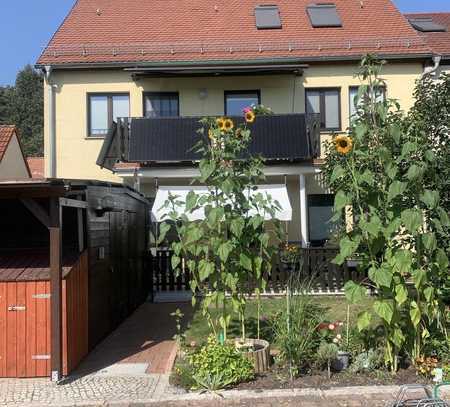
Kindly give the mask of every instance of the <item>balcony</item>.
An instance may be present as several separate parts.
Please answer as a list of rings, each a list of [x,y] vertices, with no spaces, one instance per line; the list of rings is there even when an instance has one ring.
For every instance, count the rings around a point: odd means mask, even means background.
[[[202,157],[191,149],[203,137],[197,132],[201,128],[200,117],[176,117],[174,118],[131,118],[119,119],[118,124],[114,123],[106,137],[97,161],[99,166],[112,170],[117,162],[149,163],[154,162],[163,163],[186,162],[196,162]],[[252,132],[252,140],[248,151],[248,155],[259,155],[270,161],[284,160],[294,162],[314,159],[320,155],[320,135],[319,130],[320,124],[318,115],[294,114],[259,116],[255,122],[249,126]],[[232,118],[237,123],[242,122],[242,118]]]

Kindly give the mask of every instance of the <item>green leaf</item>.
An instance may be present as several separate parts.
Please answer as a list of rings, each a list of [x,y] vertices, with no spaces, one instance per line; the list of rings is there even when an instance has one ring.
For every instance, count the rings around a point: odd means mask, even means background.
[[[439,202],[439,191],[425,190],[423,194],[420,196],[420,200],[430,209],[435,209],[437,206]]]
[[[442,271],[447,269],[449,265],[449,261],[447,256],[445,252],[442,248],[438,248],[436,254],[436,260],[439,267]]]
[[[402,221],[406,228],[408,232],[413,233],[415,233],[422,225],[423,227],[423,219],[421,211],[417,209],[407,209],[403,211],[402,210],[401,217]]]
[[[426,273],[425,271],[421,269],[417,269],[412,272],[412,277],[416,288],[419,289],[425,284],[427,280]]]
[[[345,206],[350,205],[351,201],[347,195],[341,190],[339,191],[338,191],[335,197],[334,206],[334,212],[338,212],[345,208]]]
[[[256,231],[263,223],[264,221],[264,218],[260,215],[256,215],[251,218],[250,223]]]
[[[388,199],[387,197],[388,202],[390,202],[395,198],[400,195],[401,195],[405,192],[407,185],[408,184],[395,180],[397,181],[393,181],[389,188],[388,195]]]
[[[172,255],[171,259],[171,263],[172,269],[176,269],[180,263],[181,261],[180,257],[176,255]]]
[[[195,192],[191,190],[192,191],[189,191],[186,198],[185,211],[189,213],[197,204],[198,197]]]
[[[203,259],[199,261],[199,266],[198,268],[200,281],[205,281],[214,271],[214,263],[208,261],[204,259]]]
[[[160,224],[159,233],[158,244],[162,243],[164,241],[167,234],[171,228],[170,224],[164,222]]]
[[[358,315],[357,326],[357,327],[360,332],[369,327],[371,320],[371,315],[368,311],[364,311]]]
[[[412,300],[411,304],[410,313],[410,317],[414,327],[417,327],[419,325],[421,318],[421,313],[419,308],[416,302]]]
[[[344,258],[348,258],[349,257],[356,252],[360,242],[359,239],[353,240],[351,240],[348,236],[344,236],[340,241],[340,253]]]
[[[397,284],[395,288],[395,299],[398,304],[401,305],[407,300],[408,296],[408,292],[407,290],[403,284]]]
[[[389,324],[391,323],[394,311],[392,302],[390,301],[385,301],[379,300],[374,302],[373,306],[374,310],[377,314],[380,317],[384,320]]]
[[[207,180],[212,174],[215,170],[215,162],[211,160],[212,161],[206,160],[201,160],[199,166],[200,173],[201,177],[200,177],[202,182],[206,182]]]
[[[230,225],[230,229],[234,236],[235,236],[238,238],[240,238],[245,225],[244,220],[241,218],[235,218],[237,219],[233,219]]]
[[[409,158],[409,155],[413,152],[417,151],[418,147],[417,143],[410,142],[406,142],[403,146],[402,151],[402,158]]]
[[[387,268],[389,267],[383,267],[377,268],[372,266],[369,270],[368,275],[371,280],[376,284],[381,287],[383,286],[389,288],[391,284],[392,280],[392,272]]]
[[[442,226],[447,227],[447,228],[450,227],[450,218],[447,212],[442,208],[438,208],[440,223],[441,221]]]
[[[421,177],[423,173],[423,169],[422,167],[415,164],[414,164],[409,167],[409,168],[406,175],[408,179],[408,180],[413,181]]]
[[[369,170],[366,169],[363,173],[360,178],[361,183],[366,183],[367,185],[372,186],[374,185],[374,177],[373,173]]]
[[[330,182],[333,183],[338,179],[342,177],[346,174],[346,172],[342,166],[338,165],[333,169],[333,170],[332,174],[330,178]]]
[[[348,281],[344,286],[345,295],[347,299],[347,300],[354,304],[356,304],[362,301],[366,297],[367,289],[364,287],[352,281]]]
[[[397,348],[401,348],[401,347],[405,340],[405,337],[403,333],[400,328],[395,328],[391,336],[390,337],[391,340]]]
[[[422,234],[421,238],[424,246],[428,251],[434,251],[437,247],[437,242],[436,237],[434,233],[424,233],[426,234]]]
[[[375,237],[379,234],[382,229],[382,224],[380,218],[377,216],[372,216],[369,221],[370,222],[366,223],[361,222],[361,226],[365,228],[369,234]]]
[[[401,129],[400,125],[396,124],[391,125],[390,131],[393,138],[396,144],[399,144],[401,139]]]
[[[428,303],[430,303],[432,301],[434,293],[434,288],[432,287],[426,287],[423,292],[424,292],[424,295]]]
[[[396,178],[397,174],[398,171],[396,166],[394,164],[390,163],[386,168],[386,173],[391,180],[392,178],[392,180]]]
[[[202,230],[198,227],[194,227],[196,228],[190,228],[186,233],[187,236],[186,237],[185,244],[186,246],[198,241],[199,240],[202,238],[203,234]]]
[[[436,157],[432,150],[426,150],[424,154],[425,159],[429,162],[432,163],[434,163],[436,161]]]
[[[240,256],[240,264],[245,270],[249,271],[253,271],[251,258],[244,253],[241,253]]]
[[[225,194],[229,194],[233,191],[234,185],[234,183],[232,179],[230,178],[228,178],[224,180],[221,185],[221,188]]]
[[[399,249],[401,250],[396,251],[391,259],[393,264],[394,268],[395,271],[401,274],[405,274],[410,272],[412,266],[412,262],[413,260],[412,255],[410,251],[403,249]]]
[[[218,253],[222,263],[226,263],[228,259],[229,255],[232,252],[233,248],[233,244],[232,246],[231,242],[228,241],[222,244],[221,244],[218,250]]]

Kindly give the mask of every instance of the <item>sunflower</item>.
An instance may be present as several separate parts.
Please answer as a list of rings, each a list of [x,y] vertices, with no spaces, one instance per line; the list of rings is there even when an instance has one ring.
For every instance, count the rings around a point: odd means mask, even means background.
[[[225,119],[224,122],[224,129],[225,131],[229,131],[233,130],[234,126],[234,124],[232,120],[230,119]]]
[[[353,145],[353,141],[350,137],[345,135],[340,135],[342,136],[337,136],[334,140],[337,152],[338,152],[345,155],[349,153],[352,149]]]
[[[225,119],[223,118],[218,118],[216,121],[217,126],[218,126],[221,131],[225,130]]]
[[[244,116],[247,123],[252,123],[254,122],[256,117],[255,113],[251,110],[248,111],[244,113],[246,114]]]
[[[214,139],[214,135],[212,130],[210,128],[208,131],[208,135],[209,139],[213,140]]]

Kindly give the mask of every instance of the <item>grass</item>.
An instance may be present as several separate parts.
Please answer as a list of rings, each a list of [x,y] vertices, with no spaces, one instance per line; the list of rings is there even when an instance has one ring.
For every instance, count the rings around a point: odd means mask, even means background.
[[[324,321],[345,321],[347,312],[348,301],[343,297],[333,296],[316,296],[312,299],[325,310],[324,317]],[[201,310],[197,308],[194,313],[193,319],[190,322],[186,332],[187,343],[194,341],[198,343],[204,342],[210,332],[206,319],[202,315]],[[285,307],[285,297],[271,297],[262,299],[261,310],[261,331],[263,338],[265,333],[269,328],[266,319],[281,309]],[[252,300],[248,302],[246,313],[246,327],[249,337],[256,337],[257,315],[257,302]],[[368,297],[356,305],[350,304],[350,325],[356,324],[356,317],[362,311],[367,309],[371,306],[373,299]],[[240,328],[238,316],[234,315],[230,324],[229,331],[230,337],[238,337],[240,332]],[[211,309],[213,314],[219,311],[215,309]]]

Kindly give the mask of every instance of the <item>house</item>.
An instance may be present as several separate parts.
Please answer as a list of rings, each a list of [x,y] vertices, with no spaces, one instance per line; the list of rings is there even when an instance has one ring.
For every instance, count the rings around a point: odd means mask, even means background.
[[[0,125],[0,180],[13,179],[21,179],[30,178],[31,176],[30,170],[27,162],[24,156],[17,130],[15,126],[9,125]]]
[[[31,177],[34,178],[39,179],[43,179],[44,177],[45,170],[44,169],[44,157],[27,157],[27,162],[31,173]]]
[[[197,173],[196,163],[199,158],[188,151],[195,140],[199,117],[220,115],[241,116],[243,107],[260,103],[271,107],[276,114],[256,123],[253,151],[267,158],[267,184],[285,186],[292,211],[292,220],[288,222],[289,240],[301,242],[303,246],[323,244],[330,236],[329,219],[334,198],[324,187],[320,173],[321,143],[333,135],[346,132],[354,105],[353,100],[361,81],[354,75],[361,57],[372,52],[389,61],[382,73],[387,82],[385,97],[398,99],[404,110],[413,105],[412,94],[415,82],[432,63],[434,52],[425,36],[416,31],[390,0],[335,0],[326,3],[307,0],[277,0],[268,2],[251,0],[209,1],[168,0],[164,1],[78,0],[39,58],[36,66],[45,72],[45,143],[46,177],[85,178],[122,182],[136,187],[149,198],[156,199],[159,192],[172,187],[186,188]]]
[[[410,23],[426,41],[432,50],[434,55],[439,58],[436,61],[436,71],[438,75],[441,72],[450,72],[450,13],[441,12],[443,13],[413,13],[405,15]]]

